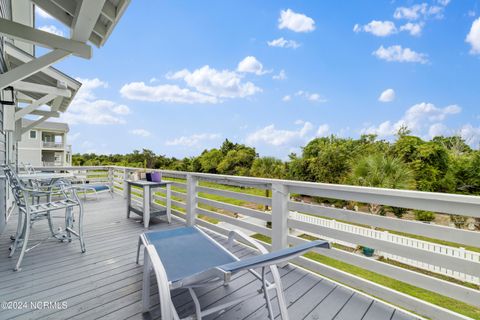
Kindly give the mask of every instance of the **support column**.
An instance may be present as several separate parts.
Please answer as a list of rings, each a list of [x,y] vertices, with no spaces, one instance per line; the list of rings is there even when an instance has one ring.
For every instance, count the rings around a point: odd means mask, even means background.
[[[280,183],[273,183],[272,186],[272,251],[273,251],[289,247],[288,246],[288,206],[289,195],[287,186]]]

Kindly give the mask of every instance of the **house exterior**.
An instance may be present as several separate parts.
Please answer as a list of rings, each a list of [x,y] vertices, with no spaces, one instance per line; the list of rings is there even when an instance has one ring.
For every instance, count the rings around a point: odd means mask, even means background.
[[[26,163],[36,166],[71,166],[71,146],[67,142],[67,135],[69,131],[69,127],[67,123],[51,122],[46,121],[34,127],[21,135],[20,141],[17,142],[18,158],[19,164]],[[34,121],[23,119],[24,127]]]
[[[33,165],[68,165],[71,161],[71,150],[67,143],[66,134],[69,128],[64,124],[45,123],[50,118],[59,117],[61,113],[66,111],[82,84],[77,80],[53,67],[54,64],[73,55],[89,60],[92,56],[92,45],[102,48],[131,1],[126,0],[79,1],[33,0],[0,0],[0,164],[7,164],[15,168],[20,166],[21,162],[29,162]],[[35,5],[55,19],[66,26],[70,31],[66,37],[53,34],[35,28]],[[13,199],[2,172],[0,172],[0,234],[14,208]],[[36,45],[48,50],[41,55],[36,54]]]

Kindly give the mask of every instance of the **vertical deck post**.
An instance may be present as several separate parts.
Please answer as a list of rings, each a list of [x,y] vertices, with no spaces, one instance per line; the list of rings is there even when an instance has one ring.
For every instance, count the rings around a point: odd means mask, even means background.
[[[186,222],[188,226],[192,226],[195,224],[196,212],[197,202],[196,204],[197,190],[197,178],[191,175],[192,174],[187,174],[187,179],[186,183],[187,185],[186,208]]]
[[[113,167],[108,167],[108,182],[110,189],[111,187],[111,189],[113,193],[114,183],[114,172]]]
[[[128,172],[127,168],[123,168],[123,179],[122,183],[123,189],[123,195],[124,199],[126,199],[128,194],[127,186],[127,182],[126,184],[125,180],[128,180]]]
[[[284,184],[278,183],[272,183],[272,251],[273,251],[289,247],[288,246],[288,213],[289,215],[287,204],[288,206],[289,195],[288,188]]]

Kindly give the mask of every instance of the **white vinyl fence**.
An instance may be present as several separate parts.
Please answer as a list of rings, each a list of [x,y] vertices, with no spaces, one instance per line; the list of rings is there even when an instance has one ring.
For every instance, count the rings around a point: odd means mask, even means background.
[[[399,235],[391,233],[387,231],[381,231],[354,225],[337,221],[333,219],[326,219],[295,212],[290,212],[290,218],[296,220],[329,228],[368,237],[423,250],[475,262],[480,262],[480,253],[466,250],[467,249],[442,245]],[[396,261],[422,269],[445,275],[459,280],[475,284],[480,285],[480,277],[478,277],[419,261],[382,251],[375,250],[375,254],[379,256]],[[309,231],[308,233],[345,246],[354,248],[358,245],[337,239],[325,237],[320,234],[313,234]]]

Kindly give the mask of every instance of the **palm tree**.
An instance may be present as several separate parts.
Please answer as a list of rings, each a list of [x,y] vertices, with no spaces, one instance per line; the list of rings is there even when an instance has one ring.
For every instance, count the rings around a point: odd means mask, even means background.
[[[380,154],[376,154],[367,156],[359,160],[354,166],[349,179],[352,184],[363,186],[374,187],[397,189],[411,189],[415,187],[415,182],[413,173],[401,159]],[[379,213],[382,209],[382,207],[376,204],[370,204],[369,207],[371,213]]]

